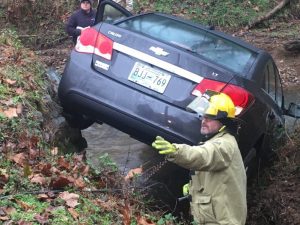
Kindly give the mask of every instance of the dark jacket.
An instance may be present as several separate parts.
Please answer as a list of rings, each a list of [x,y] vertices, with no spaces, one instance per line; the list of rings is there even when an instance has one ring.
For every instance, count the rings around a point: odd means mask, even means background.
[[[82,27],[82,28],[94,25],[96,13],[94,10],[92,10],[88,13],[81,9],[78,10],[72,14],[68,21],[65,28],[67,33],[71,36],[73,37],[73,42],[76,43],[77,39],[77,37],[81,34],[81,30],[76,27]]]

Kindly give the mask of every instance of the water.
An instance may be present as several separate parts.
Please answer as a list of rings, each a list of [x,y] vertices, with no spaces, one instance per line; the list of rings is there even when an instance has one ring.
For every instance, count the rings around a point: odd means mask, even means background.
[[[98,159],[102,154],[108,153],[111,158],[116,162],[121,171],[125,173],[129,171],[130,169],[140,167],[150,163],[153,161],[158,163],[158,154],[151,147],[140,142],[132,138],[128,135],[110,126],[105,124],[101,125],[95,124],[90,127],[82,131],[82,135],[84,136],[88,143],[88,147],[86,150],[88,159],[91,159],[94,164],[97,164]]]
[[[175,214],[175,215],[187,209],[187,201],[179,204],[177,204],[177,198],[182,196],[182,186],[188,182],[188,171],[181,168],[171,163],[165,163],[164,157],[158,154],[158,152],[151,147],[140,142],[132,138],[128,135],[106,124],[101,125],[95,124],[90,127],[82,131],[82,134],[88,142],[88,146],[86,150],[86,157],[95,165],[99,165],[98,162],[99,157],[106,153],[108,153],[111,159],[116,163],[120,170],[125,176],[130,169],[141,167],[143,168],[143,175],[140,184],[143,187],[151,185],[150,194],[161,203],[157,205],[164,205],[166,209]]]

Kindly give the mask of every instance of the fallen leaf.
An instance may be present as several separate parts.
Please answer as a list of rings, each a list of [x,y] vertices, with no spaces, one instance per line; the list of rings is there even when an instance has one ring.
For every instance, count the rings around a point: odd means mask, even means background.
[[[19,153],[13,156],[12,157],[11,159],[16,163],[22,166],[23,166],[26,161],[27,161],[27,157],[25,153],[23,152],[21,153]]]
[[[13,99],[8,99],[10,100],[0,100],[0,103],[5,104],[3,105],[9,106],[14,105],[14,103]]]
[[[80,189],[83,189],[86,185],[82,177],[80,177],[74,181],[74,185]]]
[[[4,209],[6,213],[6,214],[11,215],[11,214],[16,212],[16,209],[13,207],[8,207],[4,208]]]
[[[17,224],[20,225],[31,225],[34,223],[32,222],[25,221],[23,220],[19,220]]]
[[[58,147],[55,147],[51,149],[51,154],[52,156],[56,156],[58,153]]]
[[[34,159],[36,159],[39,155],[39,151],[35,149],[31,149],[33,148],[29,149],[29,158],[33,160]]]
[[[123,224],[126,225],[130,225],[131,223],[131,211],[129,205],[129,204],[126,200],[125,203],[122,213],[123,217]]]
[[[3,172],[5,171],[1,172],[3,171],[0,171],[0,188],[3,184],[3,187],[5,183],[6,184],[8,180],[9,176],[9,175],[5,173],[7,171]]]
[[[57,162],[61,168],[69,170],[67,169],[70,169],[70,163],[66,161],[64,157],[62,156],[58,158]]]
[[[44,201],[50,198],[49,197],[47,194],[39,194],[37,197],[38,199]]]
[[[16,113],[19,114],[21,114],[23,110],[23,108],[22,104],[18,104],[16,109]]]
[[[3,207],[0,207],[0,216],[6,216],[6,213]]]
[[[79,215],[74,208],[68,208],[69,213],[70,213],[75,220],[78,219]]]
[[[28,211],[30,209],[34,208],[34,207],[30,205],[23,201],[15,199],[15,200],[20,207],[25,211]]]
[[[68,178],[68,177],[61,175],[61,176],[54,178],[52,178],[52,179],[49,186],[54,189],[61,189],[65,187],[71,183],[69,179]]]
[[[141,216],[139,216],[138,215],[137,220],[138,225],[157,225],[155,223],[150,220],[145,218]]]
[[[44,175],[47,176],[51,176],[53,171],[50,169],[52,169],[52,165],[49,163],[40,163],[38,166],[39,171]]]
[[[8,84],[12,85],[16,83],[16,80],[7,79],[3,80]]]
[[[2,221],[6,221],[10,219],[9,218],[8,216],[0,216],[0,220]]]
[[[79,155],[74,155],[73,158],[74,161],[77,162],[82,162],[83,160],[84,155],[82,154],[77,154]]]
[[[41,185],[45,185],[47,181],[46,181],[45,177],[40,174],[35,174],[33,175],[29,178],[32,183],[37,183]]]
[[[56,174],[60,174],[60,170],[53,166],[51,166],[50,171],[52,173]]]
[[[82,173],[80,173],[84,176],[87,176],[89,172],[90,167],[87,165],[82,168]]]
[[[254,10],[257,12],[261,11],[260,10],[258,6],[253,7],[253,11]]]
[[[36,214],[34,217],[35,221],[36,219],[38,223],[39,221],[39,224],[48,224],[49,220],[48,222],[49,216],[49,214],[45,213],[44,214],[40,215],[42,214]]]
[[[70,193],[67,191],[61,193],[60,192],[59,197],[62,199],[66,201],[66,205],[72,208],[76,207],[79,203],[78,204],[79,195],[74,193]]]
[[[104,201],[100,199],[97,199],[93,202],[102,208],[104,210],[110,211],[115,208],[116,208],[117,204],[117,200],[112,198],[113,197],[108,197],[110,198],[106,201]]]
[[[6,117],[10,119],[16,117],[18,117],[17,110],[16,108],[11,108],[10,106],[10,108],[4,111],[3,112],[3,113]]]
[[[125,181],[128,181],[133,178],[133,177],[142,173],[142,168],[133,168],[135,169],[131,169],[125,177],[125,179],[124,177]]]
[[[24,91],[22,88],[16,88],[16,90],[15,90],[17,94],[21,95],[22,93],[23,95]]]

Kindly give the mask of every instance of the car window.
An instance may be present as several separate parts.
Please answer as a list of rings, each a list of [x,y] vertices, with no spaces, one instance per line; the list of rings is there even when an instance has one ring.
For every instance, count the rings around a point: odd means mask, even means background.
[[[282,97],[283,95],[282,90],[282,86],[278,70],[276,68],[275,72],[276,80],[276,101],[277,103],[281,108],[282,104]]]
[[[254,53],[248,49],[241,46],[235,43],[196,27],[170,18],[155,14],[147,14],[141,16],[135,17],[117,24],[119,26],[126,29],[144,34],[160,40],[183,48],[205,58],[236,72],[243,73],[250,62]]]
[[[132,13],[128,11],[124,8],[115,2],[114,1],[106,0],[101,0],[103,1],[99,1],[99,6],[98,4],[97,11],[95,20],[95,24],[100,23],[98,22],[114,23],[119,20],[123,19],[132,15]]]
[[[268,92],[271,97],[275,100],[276,100],[276,79],[273,66],[271,63],[268,63],[267,68],[269,77],[268,80],[269,85],[268,83],[268,87],[269,86]]]
[[[112,6],[108,4],[106,4],[104,8],[103,19],[104,22],[109,23],[113,23],[118,20],[125,18],[127,17],[120,11]]]
[[[264,89],[279,106],[282,106],[282,87],[280,77],[277,69],[274,65],[272,61],[269,61],[264,71],[264,75],[265,79]]]

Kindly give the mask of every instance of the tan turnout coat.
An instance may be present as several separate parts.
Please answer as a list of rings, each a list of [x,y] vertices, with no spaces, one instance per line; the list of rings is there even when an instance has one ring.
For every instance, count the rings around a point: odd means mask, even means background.
[[[191,213],[198,224],[243,225],[245,224],[247,212],[246,197],[246,176],[243,161],[236,141],[234,137],[225,131],[219,133],[204,143],[198,146],[191,146],[183,144],[173,144],[178,148],[176,152],[168,155],[167,159],[172,162],[187,169],[194,170],[195,174],[191,176],[189,191],[192,197],[191,205]]]

